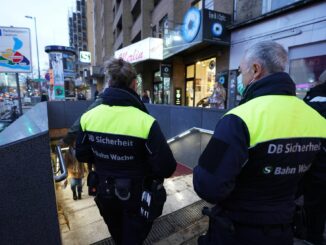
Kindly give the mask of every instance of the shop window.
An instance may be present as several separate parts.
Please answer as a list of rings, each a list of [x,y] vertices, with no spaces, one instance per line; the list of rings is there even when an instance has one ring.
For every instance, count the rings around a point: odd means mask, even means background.
[[[187,65],[186,72],[186,78],[193,78],[194,77],[194,73],[195,65],[189,65],[188,67]]]
[[[171,79],[168,77],[161,77],[160,71],[158,71],[154,73],[154,77],[153,98],[153,103],[156,104],[170,104],[171,100],[170,87]]]
[[[216,58],[211,58],[213,59],[209,59],[202,61],[197,62],[195,67],[196,71],[195,77],[194,92],[195,90],[194,105],[197,106],[207,106],[207,101],[209,97],[210,96],[211,96],[214,90],[215,78],[215,66]]]
[[[309,89],[317,84],[319,77],[322,72],[326,70],[326,55],[319,55],[321,56],[316,56],[303,58],[295,59],[290,60],[290,75],[296,84],[296,93],[299,98],[303,98],[306,94]]]
[[[204,107],[208,106],[208,98],[213,94],[214,90],[216,72],[215,65],[217,59],[213,58],[208,59],[196,62],[196,64],[188,65],[186,68],[186,85],[185,92],[186,90],[185,99],[186,97],[185,104],[187,106],[199,106]]]

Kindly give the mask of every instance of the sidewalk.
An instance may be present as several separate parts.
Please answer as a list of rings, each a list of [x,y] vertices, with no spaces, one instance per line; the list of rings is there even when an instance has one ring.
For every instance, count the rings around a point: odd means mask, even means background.
[[[104,239],[110,236],[107,227],[99,213],[92,197],[87,196],[87,187],[84,183],[83,190],[82,200],[73,201],[72,194],[69,183],[65,189],[58,188],[56,192],[58,201],[59,217],[62,240],[62,245],[87,245]],[[179,176],[168,179],[166,179],[164,183],[167,193],[167,199],[163,211],[163,216],[200,200],[193,190],[192,179],[192,174],[187,175]]]

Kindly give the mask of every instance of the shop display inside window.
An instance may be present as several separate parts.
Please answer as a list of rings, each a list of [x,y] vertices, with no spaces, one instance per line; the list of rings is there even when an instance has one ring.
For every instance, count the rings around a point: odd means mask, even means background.
[[[296,93],[299,98],[304,98],[308,90],[318,84],[320,75],[326,70],[326,55],[317,56],[305,58],[290,60],[290,75],[293,80],[296,84]]]

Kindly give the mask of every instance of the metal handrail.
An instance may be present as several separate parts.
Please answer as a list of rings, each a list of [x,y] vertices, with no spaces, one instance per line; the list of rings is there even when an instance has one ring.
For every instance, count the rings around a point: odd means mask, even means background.
[[[55,182],[59,182],[64,180],[66,179],[68,174],[67,173],[67,169],[62,155],[61,148],[59,145],[56,145],[56,151],[59,158],[60,169],[61,173],[60,175],[56,175],[54,176]]]

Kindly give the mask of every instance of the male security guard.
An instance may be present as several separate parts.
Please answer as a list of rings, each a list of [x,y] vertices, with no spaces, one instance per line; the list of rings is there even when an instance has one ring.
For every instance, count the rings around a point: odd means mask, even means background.
[[[199,238],[199,244],[213,244],[288,245],[293,244],[293,238],[291,226],[294,210],[294,198],[298,181],[309,168],[314,158],[319,154],[325,154],[326,126],[325,119],[295,96],[295,84],[284,70],[287,62],[287,53],[281,45],[271,41],[265,41],[256,44],[249,48],[245,53],[240,66],[241,74],[238,79],[238,83],[244,86],[238,86],[239,92],[244,94],[239,106],[230,111],[218,122],[213,136],[199,159],[199,165],[195,167],[193,176],[194,188],[198,195],[209,202],[215,204],[214,208],[208,213],[210,217],[209,229],[206,235]]]
[[[144,105],[136,93],[136,73],[131,64],[121,59],[113,59],[106,62],[106,76],[109,86],[102,95],[102,103],[82,115],[80,122],[81,130],[77,136],[76,153],[78,161],[90,162],[94,163],[98,181],[98,192],[95,200],[100,212],[103,217],[116,244],[140,244],[144,241],[152,226],[152,219],[146,219],[148,213],[141,213],[141,199],[144,185],[152,185],[158,181],[170,176],[176,168],[176,162],[158,124],[153,117],[148,114]],[[165,191],[163,199],[163,203],[166,197]]]

